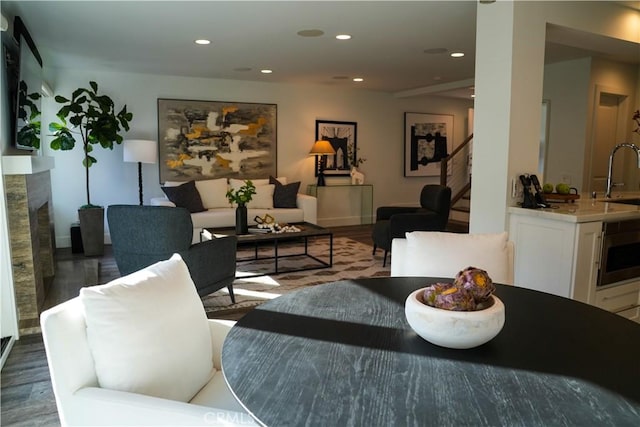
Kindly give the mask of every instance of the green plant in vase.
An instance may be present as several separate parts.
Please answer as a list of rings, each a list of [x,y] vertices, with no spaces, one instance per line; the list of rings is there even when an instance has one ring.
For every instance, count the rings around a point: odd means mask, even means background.
[[[227,191],[226,196],[230,203],[234,203],[240,206],[244,206],[252,200],[252,196],[256,193],[256,189],[254,185],[251,180],[246,180],[244,185],[236,190],[230,189]]]
[[[236,213],[236,234],[245,234],[248,232],[247,213],[246,204],[250,202],[254,194],[256,194],[256,189],[251,180],[246,180],[244,185],[237,189],[229,189],[225,195],[231,204],[237,204]]]
[[[40,140],[41,126],[40,117],[41,113],[36,103],[41,97],[39,92],[28,93],[28,88],[25,81],[20,81],[18,93],[19,99],[18,103],[19,107],[17,116],[19,129],[17,133],[17,142],[19,145],[31,147],[38,149],[40,148]]]
[[[101,206],[92,205],[90,195],[89,168],[98,161],[92,154],[94,147],[100,147],[112,150],[115,144],[120,144],[123,140],[121,130],[129,131],[129,123],[133,116],[127,109],[125,104],[117,114],[112,99],[106,95],[98,94],[98,86],[96,82],[89,81],[90,88],[79,88],[72,92],[71,99],[59,95],[55,97],[56,102],[63,104],[57,114],[58,121],[51,122],[48,129],[54,134],[49,146],[54,150],[73,150],[77,143],[75,135],[79,136],[82,149],[84,154],[82,164],[85,169],[86,203],[79,210],[79,214],[85,255],[99,255],[103,253],[104,239],[104,212]]]

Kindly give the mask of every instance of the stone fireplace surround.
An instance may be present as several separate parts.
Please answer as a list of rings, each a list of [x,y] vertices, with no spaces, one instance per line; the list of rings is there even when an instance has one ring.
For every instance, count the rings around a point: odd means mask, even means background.
[[[54,261],[55,245],[50,173],[48,168],[38,168],[20,173],[5,168],[7,157],[3,156],[5,192],[7,200],[8,218],[13,274],[18,317],[18,325],[20,334],[40,333],[39,318],[49,285],[55,273]],[[19,156],[9,156],[14,158]]]

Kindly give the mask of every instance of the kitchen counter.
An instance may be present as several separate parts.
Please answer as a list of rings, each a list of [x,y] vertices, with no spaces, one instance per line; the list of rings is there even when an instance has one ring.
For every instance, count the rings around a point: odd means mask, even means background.
[[[614,192],[613,199],[596,198],[592,199],[586,194],[574,203],[553,203],[553,208],[536,209],[508,208],[509,220],[509,239],[515,243],[514,271],[516,285],[573,299],[599,307],[640,323],[640,277],[621,278],[618,282],[597,286],[603,260],[604,242],[603,223],[630,220],[640,220],[640,206],[616,203],[611,200],[639,198],[639,192]]]
[[[526,209],[519,207],[508,207],[508,213],[536,217],[545,218],[553,220],[575,223],[579,223],[599,221],[608,222],[630,219],[640,219],[640,206],[617,203],[612,203],[611,200],[635,198],[640,197],[640,192],[614,193],[612,199],[597,198],[592,200],[589,195],[583,194],[580,199],[572,203],[552,203],[553,208],[530,209]]]

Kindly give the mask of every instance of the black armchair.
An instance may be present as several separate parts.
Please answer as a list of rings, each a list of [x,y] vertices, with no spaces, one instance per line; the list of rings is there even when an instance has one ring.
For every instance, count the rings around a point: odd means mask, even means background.
[[[420,207],[407,207],[397,206],[379,207],[376,212],[376,222],[373,229],[372,238],[374,243],[373,252],[374,256],[378,247],[384,250],[384,257],[383,266],[386,266],[388,252],[391,248],[391,243],[394,238],[404,238],[406,232],[417,231],[443,231],[446,227],[449,217],[451,197],[451,188],[440,185],[427,185],[422,188],[420,199]]]
[[[107,208],[107,217],[115,260],[121,275],[125,275],[141,269],[156,262],[170,258],[175,253],[179,253],[187,265],[199,295],[204,296],[225,287],[229,290],[231,301],[236,303],[232,285],[235,278],[237,237],[233,236],[211,240],[191,245],[193,228],[190,212],[184,208],[158,206],[112,205]]]

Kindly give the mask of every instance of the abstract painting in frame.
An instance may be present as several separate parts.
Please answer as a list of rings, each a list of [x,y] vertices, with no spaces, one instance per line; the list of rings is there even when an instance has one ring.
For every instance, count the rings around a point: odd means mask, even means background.
[[[158,124],[159,172],[160,182],[199,180],[225,177],[242,179],[261,178],[277,175],[276,167],[277,139],[277,104],[269,104],[192,100],[158,99]]]
[[[409,177],[440,176],[440,160],[444,158],[452,151],[453,131],[453,115],[441,115],[418,113],[405,113],[404,176]]]
[[[355,163],[357,155],[357,123],[340,121],[316,120],[316,140],[325,140],[329,141],[337,154],[326,156],[326,166],[324,170],[326,176],[350,176],[350,164]],[[318,169],[318,158],[316,157],[315,173],[317,177]],[[348,153],[352,153],[353,158],[349,162]]]

